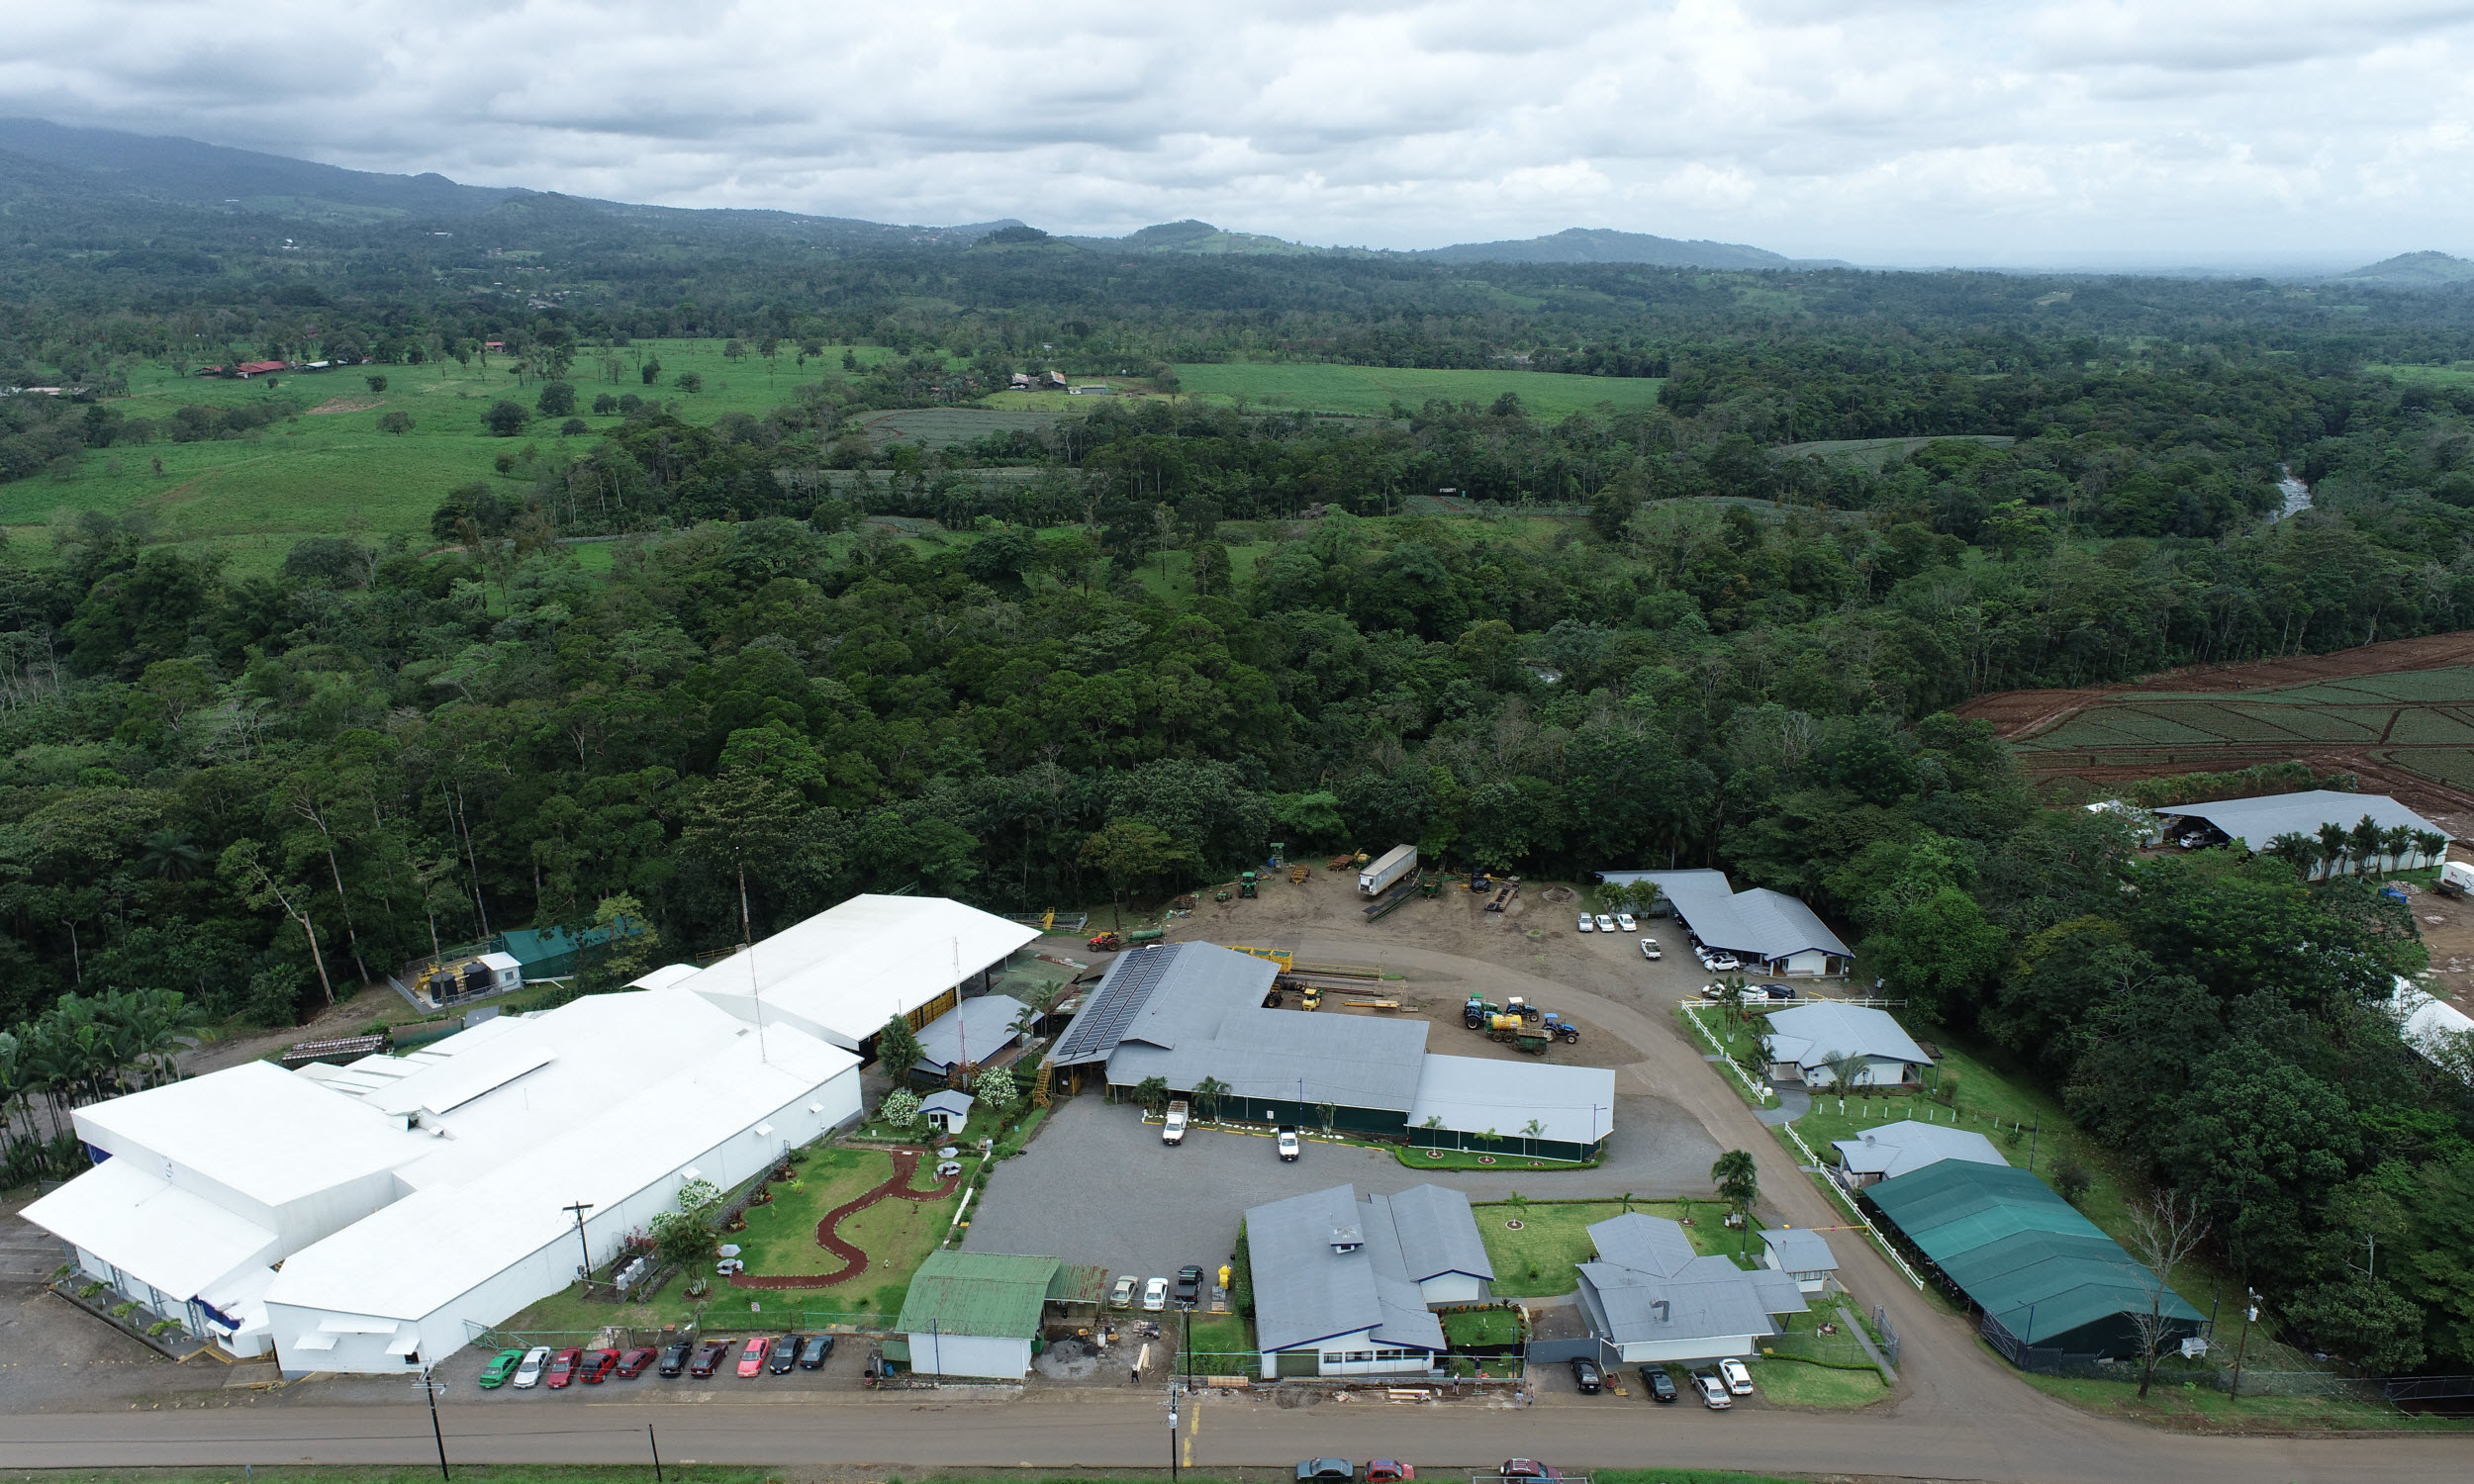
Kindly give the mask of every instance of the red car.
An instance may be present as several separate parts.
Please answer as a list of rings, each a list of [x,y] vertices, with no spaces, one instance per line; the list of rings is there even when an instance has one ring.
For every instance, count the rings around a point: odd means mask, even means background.
[[[650,1365],[657,1353],[655,1349],[648,1347],[634,1347],[626,1350],[619,1356],[615,1373],[618,1378],[626,1379],[634,1378]]]
[[[568,1347],[556,1351],[552,1357],[543,1383],[550,1389],[560,1389],[569,1386],[574,1380],[582,1353],[579,1347]]]
[[[588,1384],[598,1384],[606,1380],[618,1364],[617,1352],[606,1349],[595,1349],[584,1353],[578,1368],[578,1380]]]
[[[728,1350],[732,1342],[724,1339],[704,1342],[689,1372],[694,1378],[703,1379],[712,1377]]]
[[[1367,1484],[1408,1484],[1416,1478],[1414,1467],[1393,1459],[1372,1459],[1366,1464],[1363,1477]]]
[[[772,1343],[768,1337],[759,1336],[750,1339],[742,1349],[736,1372],[742,1378],[756,1377],[763,1373]]]

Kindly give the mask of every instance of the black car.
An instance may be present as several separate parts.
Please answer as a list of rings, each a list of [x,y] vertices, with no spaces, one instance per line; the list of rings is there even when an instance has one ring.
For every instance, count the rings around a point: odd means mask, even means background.
[[[662,1351],[657,1369],[661,1376],[674,1378],[682,1374],[687,1367],[694,1349],[694,1342],[682,1341],[665,1347]]]
[[[1175,1280],[1174,1299],[1179,1306],[1189,1309],[1197,1307],[1203,1271],[1198,1266],[1189,1264],[1180,1269]]]
[[[1603,1373],[1597,1361],[1581,1356],[1574,1356],[1570,1363],[1577,1389],[1584,1394],[1595,1394],[1601,1391],[1603,1384]]]
[[[709,1341],[703,1344],[690,1367],[690,1376],[699,1379],[711,1378],[734,1346],[735,1342],[725,1339]]]
[[[1679,1398],[1679,1391],[1671,1376],[1662,1368],[1645,1365],[1639,1368],[1639,1376],[1645,1388],[1655,1402],[1674,1404]]]
[[[803,1347],[804,1337],[795,1334],[786,1336],[777,1342],[769,1352],[768,1367],[770,1373],[777,1375],[785,1374],[792,1370]]]
[[[1791,1000],[1798,997],[1798,992],[1794,987],[1784,983],[1770,982],[1757,986],[1769,1000]]]
[[[819,1335],[809,1338],[800,1350],[798,1363],[803,1369],[816,1369],[822,1366],[834,1348],[835,1337],[828,1335]]]

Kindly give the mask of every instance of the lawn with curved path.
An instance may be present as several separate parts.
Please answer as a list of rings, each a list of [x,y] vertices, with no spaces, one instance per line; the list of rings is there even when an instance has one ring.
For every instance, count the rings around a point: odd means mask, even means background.
[[[803,1169],[800,1192],[778,1187],[775,1202],[749,1211],[750,1234],[740,1242],[750,1266],[761,1270],[731,1275],[732,1287],[761,1290],[811,1290],[838,1286],[884,1264],[884,1252],[873,1262],[868,1249],[842,1230],[847,1221],[864,1237],[875,1238],[879,1233],[861,1229],[883,1224],[852,1221],[889,1199],[909,1202],[921,1207],[911,1217],[933,1216],[923,1207],[952,1198],[960,1183],[960,1175],[945,1176],[922,1189],[911,1184],[922,1161],[934,1158],[926,1148],[905,1147],[887,1151],[838,1150],[822,1153]],[[805,1220],[818,1198],[848,1191],[854,1174],[871,1171],[871,1165],[887,1169],[886,1176],[826,1210],[809,1227]],[[885,1232],[879,1245],[899,1247],[906,1256],[918,1244],[920,1222],[905,1220]],[[833,1264],[815,1272],[781,1271],[815,1253],[827,1256]],[[805,1232],[809,1252],[785,1241],[794,1222]],[[809,1195],[810,1181],[819,1182],[818,1191]]]

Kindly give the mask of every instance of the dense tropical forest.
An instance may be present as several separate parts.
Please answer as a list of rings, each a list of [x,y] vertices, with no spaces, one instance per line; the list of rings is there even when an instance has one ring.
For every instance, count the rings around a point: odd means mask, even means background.
[[[1923,1015],[2042,1067],[2085,1124],[2142,1170],[2207,1202],[2227,1260],[2338,1355],[2384,1369],[2474,1365],[2474,1105],[2464,1084],[2408,1054],[2378,1006],[2424,959],[2411,916],[2358,881],[2309,884],[2281,860],[2141,859],[2111,817],[2042,806],[2001,743],[1948,710],[1984,690],[2124,680],[2177,664],[2305,652],[2474,626],[2474,383],[2443,368],[2474,353],[2474,298],[2248,283],[1452,264],[1361,255],[1196,260],[1093,251],[1010,231],[974,243],[825,247],[762,231],[699,239],[524,200],[454,224],[282,221],[139,212],[15,219],[0,260],[0,384],[69,390],[0,399],[0,479],[193,439],[248,439],[303,413],[291,394],[139,419],[110,394],[132,370],[317,355],[386,368],[499,357],[509,457],[440,489],[429,538],[303,540],[272,575],[234,576],[214,551],[154,539],[143,515],[71,510],[0,553],[0,1018],[10,1089],[103,1090],[115,1035],[151,1050],[185,1017],[286,1025],[402,961],[508,928],[641,917],[678,953],[764,933],[857,890],[912,887],[1016,910],[1215,881],[1278,838],[1300,848],[1414,840],[1429,857],[1561,879],[1636,864],[1711,865],[1802,895],[1861,936],[1864,965]],[[1175,397],[1175,364],[1278,359],[1664,378],[1655,408],[1539,418],[1513,394],[1339,419]],[[1161,394],[933,451],[862,436],[863,411],[968,402],[1018,370],[1146,376]],[[774,411],[707,418],[651,371],[580,437],[542,434],[593,402],[578,370],[676,335],[727,340],[787,378]],[[2313,485],[2313,509],[2278,519],[2286,470]],[[2350,1262],[2367,1232],[2383,1249],[2377,1278]],[[1443,490],[1473,513],[1412,513]]]

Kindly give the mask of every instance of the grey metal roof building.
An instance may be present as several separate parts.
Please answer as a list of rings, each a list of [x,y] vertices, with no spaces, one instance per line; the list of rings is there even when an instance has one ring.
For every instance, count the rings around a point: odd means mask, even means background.
[[[1619,1349],[1625,1362],[1712,1358],[1746,1350],[1757,1338],[1776,1333],[1775,1315],[1807,1311],[1810,1305],[1789,1271],[1740,1268],[1726,1256],[1697,1254],[1677,1222],[1630,1212],[1587,1228],[1599,1259],[1579,1264],[1579,1304],[1599,1340]]]
[[[1703,944],[1756,960],[1782,973],[1801,956],[1822,956],[1844,960],[1853,952],[1801,899],[1762,886],[1733,892],[1724,873],[1713,870],[1613,871],[1600,874],[1603,881],[1620,884],[1645,880],[1655,883],[1672,906],[1676,916]]]
[[[1420,1283],[1453,1275],[1485,1279],[1493,1277],[1466,1196],[1427,1184],[1390,1196],[1360,1196],[1349,1184],[1249,1208],[1245,1220],[1259,1348],[1266,1353],[1301,1347],[1337,1338],[1364,1335],[1375,1345],[1437,1352],[1446,1349],[1445,1338]]]
[[[2366,814],[2384,829],[2399,826],[2447,836],[2447,832],[2387,795],[2316,789],[2292,793],[2158,807],[2152,811],[2161,816],[2202,821],[2230,840],[2255,852],[2263,850],[2278,836],[2294,832],[2315,839],[2322,825],[2332,823],[2348,830]],[[2409,860],[2420,852],[2408,851]]]
[[[1054,1066],[1069,1072],[1098,1067],[1110,1088],[1130,1088],[1155,1075],[1183,1096],[1210,1077],[1229,1087],[1218,1114],[1239,1122],[1320,1124],[1329,1105],[1337,1129],[1397,1137],[1423,1147],[1487,1149],[1570,1161],[1591,1158],[1613,1129],[1614,1073],[1608,1068],[1434,1055],[1427,1053],[1428,1021],[1264,1008],[1279,970],[1272,962],[1202,942],[1132,949],[1113,962],[1060,1041]]]
[[[1771,1012],[1767,1018],[1769,1030],[1762,1039],[1772,1064],[1791,1064],[1803,1070],[1808,1081],[1834,1052],[1920,1067],[1931,1067],[1935,1062],[1888,1012],[1877,1008],[1846,1005],[1827,1000]]]
[[[1858,1137],[1831,1142],[1839,1156],[1842,1180],[1858,1187],[1918,1170],[1944,1159],[1959,1159],[1999,1166],[2008,1163],[1989,1139],[1978,1133],[1950,1126],[1918,1121],[1900,1121],[1862,1132]]]
[[[1423,1146],[1482,1150],[1491,1147],[1474,1138],[1492,1131],[1506,1153],[1570,1159],[1589,1159],[1613,1129],[1615,1069],[1532,1061],[1518,1062],[1429,1054],[1407,1119],[1412,1142]],[[1540,1125],[1537,1135],[1524,1132],[1533,1121]]]
[[[1840,1265],[1825,1237],[1816,1231],[1800,1228],[1764,1230],[1759,1235],[1774,1259],[1772,1268],[1788,1272],[1835,1271]]]
[[[989,994],[963,1000],[956,1008],[921,1028],[917,1034],[922,1053],[913,1069],[942,1079],[952,1066],[963,1061],[984,1062],[1019,1038],[1016,1026],[1029,1007],[1007,995]]]

